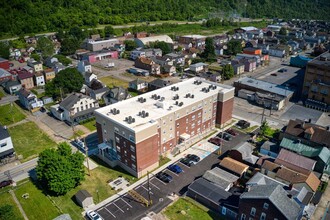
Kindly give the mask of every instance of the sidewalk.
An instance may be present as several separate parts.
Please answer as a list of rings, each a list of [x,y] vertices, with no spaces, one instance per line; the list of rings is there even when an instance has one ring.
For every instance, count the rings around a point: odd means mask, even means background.
[[[192,147],[202,140],[207,136],[213,132],[215,131],[217,132],[225,130],[231,126],[233,124],[229,124],[224,127],[225,128],[220,129],[216,128],[212,130],[211,130],[206,134],[205,134],[203,138],[198,141],[192,141],[187,148],[178,154],[174,156],[170,154],[169,153],[168,158],[172,160],[162,166],[151,172],[149,173],[153,175],[163,170],[170,165],[177,161],[183,157],[187,154],[194,150]],[[113,201],[127,193],[129,191],[141,184],[147,180],[147,176],[145,176],[133,184],[114,195],[106,199],[92,207],[91,206],[88,210],[91,208],[95,210]],[[85,216],[85,211],[81,213]]]

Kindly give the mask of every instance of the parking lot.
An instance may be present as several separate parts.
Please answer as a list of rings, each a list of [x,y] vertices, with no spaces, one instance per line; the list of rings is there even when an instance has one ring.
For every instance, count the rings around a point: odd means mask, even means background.
[[[219,158],[218,151],[219,147],[204,140],[201,141],[187,150],[187,154],[195,154],[202,159],[196,164],[190,167],[185,165],[178,161],[173,162],[182,168],[183,172],[179,174],[177,174],[167,169],[162,171],[172,176],[172,181],[168,183],[163,182],[153,175],[149,173],[149,185],[147,180],[133,189],[133,190],[139,194],[144,198],[148,200],[148,187],[150,190],[150,197],[152,201],[152,205],[147,207],[140,201],[138,201],[127,193],[113,201],[96,210],[104,219],[135,219],[140,219],[145,216],[150,212],[158,213],[172,202],[172,194],[182,195],[186,193],[187,189],[191,182],[200,177],[208,170],[211,169],[219,163]],[[222,153],[247,140],[250,137],[246,134],[238,132],[240,134],[229,141],[223,141]]]

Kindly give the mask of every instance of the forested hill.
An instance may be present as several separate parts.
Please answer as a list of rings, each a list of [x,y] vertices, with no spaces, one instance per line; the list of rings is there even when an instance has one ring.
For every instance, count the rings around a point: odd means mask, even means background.
[[[51,31],[55,31],[59,29],[67,29],[74,26],[94,27],[98,24],[124,24],[130,22],[145,21],[168,20],[191,20],[203,18],[207,18],[210,12],[225,12],[220,14],[229,14],[234,12],[245,15],[252,18],[271,18],[275,17],[288,18],[317,19],[330,20],[330,0],[14,0],[6,1],[2,0],[0,3],[0,36],[18,35]]]

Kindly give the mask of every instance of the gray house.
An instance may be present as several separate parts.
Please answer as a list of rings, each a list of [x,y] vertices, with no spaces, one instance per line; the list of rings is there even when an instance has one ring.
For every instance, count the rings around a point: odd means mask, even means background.
[[[108,105],[121,101],[125,100],[132,97],[128,90],[122,87],[114,87],[105,93],[102,97],[106,105]]]
[[[88,208],[89,206],[94,205],[93,198],[92,196],[88,191],[84,190],[79,190],[75,195],[76,202],[82,207],[84,208]]]
[[[9,81],[5,83],[4,86],[5,90],[10,94],[12,95],[17,93],[22,87],[22,85],[17,81]]]

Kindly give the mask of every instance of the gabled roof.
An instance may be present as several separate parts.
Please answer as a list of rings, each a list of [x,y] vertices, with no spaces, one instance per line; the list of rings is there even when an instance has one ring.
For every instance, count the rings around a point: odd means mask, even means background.
[[[282,186],[278,185],[257,185],[255,186],[251,186],[248,192],[243,193],[240,198],[243,199],[267,199],[289,220],[295,220],[299,217],[300,211],[301,211],[299,206],[295,201],[290,199],[287,195],[287,193],[283,188]]]
[[[159,80],[158,78],[148,83],[150,85],[160,88],[162,88],[171,84],[167,81],[160,79]]]
[[[0,78],[11,76],[11,74],[7,71],[1,68],[0,69]]]
[[[330,147],[330,131],[323,127],[315,124],[305,122],[301,120],[297,119],[295,120],[290,120],[285,131],[285,133],[289,134],[296,137],[304,139],[304,132],[311,127],[313,127],[314,132],[311,136],[310,140],[321,145],[325,145],[329,147]]]
[[[265,160],[262,165],[261,167],[264,169],[269,170],[267,171],[277,172],[277,169],[280,168],[280,165],[279,165],[268,160]]]
[[[258,157],[252,154],[253,152],[254,146],[247,142],[244,142],[244,143],[233,148],[233,150],[236,150],[241,153],[242,157],[243,160],[252,164],[255,164],[257,162],[258,158]]]
[[[311,171],[313,170],[316,163],[316,161],[287,150],[282,148],[277,158],[275,159],[275,163],[279,164],[280,165],[286,166],[292,169],[299,171],[302,170],[298,168],[301,168],[305,170]]]
[[[203,178],[215,184],[216,184],[222,188],[225,189],[231,184],[235,182],[240,178],[224,170],[217,167],[216,167],[211,170],[206,171],[203,176]]]
[[[23,80],[29,78],[33,78],[33,74],[27,71],[21,71],[18,75],[18,79],[21,80]]]
[[[147,82],[138,78],[134,80],[129,82],[129,84],[133,84],[137,85],[145,83],[147,83]]]
[[[73,93],[68,96],[59,104],[60,106],[61,107],[65,109],[70,110],[73,106],[74,105],[81,99],[84,98],[93,99],[90,97],[85,95],[78,93],[80,94],[74,93]]]
[[[2,140],[6,138],[10,137],[9,133],[7,129],[8,128],[3,127],[0,123],[0,140]]]
[[[24,88],[23,88],[19,90],[18,94],[26,98],[31,94],[35,95],[32,93],[32,92]]]
[[[111,90],[104,95],[107,96],[108,96],[117,100],[117,101],[121,101],[127,99],[127,98],[129,95],[128,90],[122,87],[115,87],[111,89],[109,89]]]
[[[75,198],[79,201],[83,201],[87,198],[93,197],[92,196],[88,191],[84,190],[80,190],[75,194]]]
[[[6,89],[9,89],[10,87],[20,85],[20,83],[19,82],[15,80],[10,80],[12,81],[9,81],[4,84]]]
[[[139,61],[141,61],[139,62],[149,65],[151,65],[155,62],[151,59],[146,57],[140,57],[136,60]]]
[[[226,157],[220,162],[220,166],[229,170],[239,175],[242,175],[249,167],[249,166],[242,163],[229,157]]]

